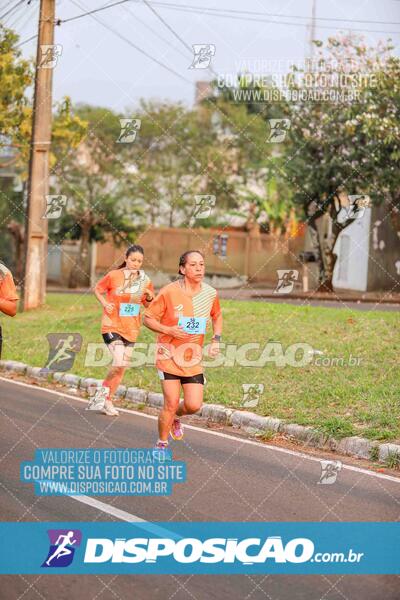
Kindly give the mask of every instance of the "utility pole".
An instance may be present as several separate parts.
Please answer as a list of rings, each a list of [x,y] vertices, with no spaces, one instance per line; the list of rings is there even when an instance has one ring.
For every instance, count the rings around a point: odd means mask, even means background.
[[[33,108],[32,132],[30,154],[27,209],[26,215],[25,238],[26,242],[25,253],[25,269],[23,289],[23,309],[28,310],[42,305],[45,301],[47,272],[48,220],[44,216],[46,209],[46,196],[49,190],[49,157],[51,138],[52,100],[52,83],[53,67],[48,59],[54,49],[55,0],[40,0],[39,24]]]

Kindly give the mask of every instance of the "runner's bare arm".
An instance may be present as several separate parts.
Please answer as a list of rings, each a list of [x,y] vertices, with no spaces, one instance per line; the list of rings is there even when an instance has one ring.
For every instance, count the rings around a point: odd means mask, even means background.
[[[212,319],[213,332],[214,336],[221,336],[222,332],[222,328],[223,320],[222,313],[220,313],[216,318]]]
[[[1,312],[11,317],[15,316],[17,312],[17,300],[12,300],[0,299],[0,312]]]
[[[95,287],[94,292],[95,296],[108,313],[111,313],[114,309],[114,304],[110,303],[108,303],[102,292],[101,292],[96,288]]]
[[[222,316],[222,312],[218,316],[212,319],[213,331],[213,336],[221,336],[222,332],[222,325],[223,321]],[[210,357],[215,357],[219,354],[220,350],[220,342],[213,338],[210,344],[209,348],[208,353]]]

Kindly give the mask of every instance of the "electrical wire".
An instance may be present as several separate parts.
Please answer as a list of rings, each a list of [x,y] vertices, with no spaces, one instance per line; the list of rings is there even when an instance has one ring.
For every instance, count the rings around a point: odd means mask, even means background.
[[[0,15],[0,20],[4,19],[5,17],[16,10],[19,6],[25,2],[25,0],[19,0],[16,4],[5,13],[1,16]]]
[[[173,3],[161,2],[145,2],[149,6],[158,6],[158,7],[181,12],[187,12],[195,14],[201,14],[223,18],[229,18],[234,20],[260,22],[281,25],[288,25],[309,28],[309,23],[300,23],[289,21],[279,21],[259,18],[259,16],[275,16],[279,18],[298,18],[309,19],[309,17],[296,15],[275,15],[267,13],[261,13],[250,11],[236,11],[233,9],[217,9],[209,7],[201,7],[193,5],[181,5]],[[112,7],[129,2],[139,3],[141,0],[121,0],[99,8],[88,11],[67,19],[59,19],[57,24],[60,24],[81,18]],[[392,31],[358,28],[343,26],[346,31],[369,33],[400,34],[400,31]],[[399,25],[399,22],[390,23],[381,21],[379,22],[372,21],[350,20],[340,19],[341,22],[361,22],[394,25]],[[323,25],[317,25],[321,29],[325,29],[337,31],[338,27]],[[316,20],[339,20],[339,18],[317,17]],[[241,16],[244,15],[258,15],[253,18],[250,16]],[[162,20],[159,14],[156,15]],[[176,38],[176,32],[174,34]]]
[[[246,17],[241,17],[231,14],[227,14],[207,12],[207,9],[195,9],[197,10],[168,5],[164,3],[156,3],[167,9],[183,12],[188,12],[194,14],[203,14],[216,17],[228,18],[243,21],[251,21],[261,23],[267,23],[279,25],[288,25],[308,28],[310,24],[304,23],[300,23],[285,21],[278,21],[265,19]],[[400,31],[372,30],[368,29],[354,28],[344,26],[343,29],[347,31],[367,33],[399,34]],[[317,25],[319,29],[328,29],[337,31],[338,27],[333,27],[321,25]]]
[[[104,27],[110,31],[119,38],[145,56],[149,59],[176,76],[182,80],[186,83],[192,84],[192,82],[184,77],[179,73],[167,65],[166,65],[141,48],[135,44],[129,39],[124,36],[117,31],[108,24],[103,22],[102,20],[92,14],[91,13],[91,17],[101,24]],[[72,0],[73,4],[74,4],[82,8],[75,0]]]
[[[210,12],[239,14],[258,16],[262,16],[282,18],[294,18],[310,20],[310,17],[306,15],[298,15],[275,13],[262,12],[258,11],[243,10],[224,8],[219,8],[173,3],[155,1],[151,3],[160,6],[188,9],[193,9],[202,11],[205,10]],[[315,17],[315,20],[328,21],[375,24],[380,25],[400,25],[400,22],[377,21],[369,20],[347,19],[336,17]]]

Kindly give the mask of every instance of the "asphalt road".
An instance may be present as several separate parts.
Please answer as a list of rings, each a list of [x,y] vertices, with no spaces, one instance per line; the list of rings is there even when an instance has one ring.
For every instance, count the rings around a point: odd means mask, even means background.
[[[187,428],[185,441],[174,444],[174,458],[187,461],[187,484],[176,485],[172,497],[100,497],[102,510],[68,497],[35,497],[32,485],[19,482],[19,462],[32,459],[35,447],[151,447],[155,441],[156,423],[153,417],[137,414],[123,414],[115,419],[84,411],[84,404],[77,399],[38,388],[0,379],[0,408],[2,419],[0,442],[0,501],[2,521],[118,521],[116,508],[146,520],[163,521],[397,521],[400,514],[400,481],[344,467],[334,485],[318,485],[321,469],[318,460],[282,449],[270,447],[199,428]],[[139,599],[172,600],[240,599],[263,600],[398,600],[400,596],[400,577],[389,576],[123,576],[25,575],[0,577],[0,600],[74,599],[79,600]]]

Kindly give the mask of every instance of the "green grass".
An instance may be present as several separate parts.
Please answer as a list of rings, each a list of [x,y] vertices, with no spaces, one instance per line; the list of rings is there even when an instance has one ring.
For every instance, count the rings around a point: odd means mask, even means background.
[[[308,365],[304,367],[276,366],[273,362],[260,367],[238,365],[207,369],[206,401],[232,407],[240,407],[243,394],[242,383],[264,384],[265,388],[255,412],[281,418],[289,422],[315,426],[324,433],[338,437],[349,435],[364,435],[375,440],[400,440],[400,408],[399,371],[400,337],[398,313],[312,307],[227,300],[222,302],[224,321],[223,342],[231,344],[258,343],[263,347],[267,341],[281,342],[284,348],[294,343],[304,342],[325,353],[322,357],[343,358],[345,365],[327,366]],[[20,360],[34,366],[44,366],[47,360],[48,348],[46,337],[47,332],[80,332],[83,338],[83,345],[71,371],[81,376],[104,377],[107,367],[84,367],[84,360],[87,344],[91,342],[101,343],[100,326],[101,309],[92,295],[48,294],[46,307],[19,315],[14,319],[2,319],[4,334],[4,359]],[[155,367],[129,368],[123,383],[155,391],[161,390]],[[143,327],[138,342],[154,342],[154,334]],[[350,356],[361,358],[360,366],[346,366]],[[250,350],[247,355],[250,359],[259,357],[261,351]]]
[[[400,454],[398,453],[390,453],[385,460],[385,466],[390,469],[395,469],[399,470],[400,468]]]
[[[320,419],[315,422],[316,429],[326,436],[331,437],[338,439],[355,435],[355,430],[351,422],[347,419],[342,418],[335,416],[332,417]]]

